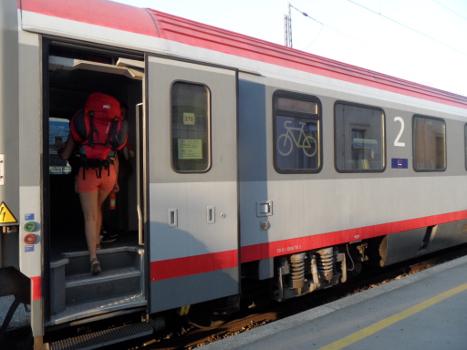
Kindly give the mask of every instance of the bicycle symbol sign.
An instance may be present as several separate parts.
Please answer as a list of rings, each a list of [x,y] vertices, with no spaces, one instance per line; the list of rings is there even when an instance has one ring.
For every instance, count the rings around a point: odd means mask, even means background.
[[[279,153],[283,156],[287,156],[292,152],[294,145],[298,148],[302,148],[306,156],[313,157],[317,152],[317,141],[313,136],[305,134],[304,127],[307,123],[303,122],[298,122],[301,126],[300,128],[291,126],[292,121],[284,121],[284,127],[288,130],[279,136],[277,140],[277,149]],[[299,131],[298,140],[292,130]]]

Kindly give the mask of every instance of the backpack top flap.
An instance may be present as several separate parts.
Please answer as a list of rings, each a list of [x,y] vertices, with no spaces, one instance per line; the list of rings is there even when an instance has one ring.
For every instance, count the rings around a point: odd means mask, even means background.
[[[108,95],[100,93],[93,93],[88,97],[85,107],[86,113],[94,112],[94,118],[93,122],[97,124],[99,123],[103,124],[108,125],[109,122],[113,122],[116,116],[120,122],[123,119],[121,115],[120,104],[116,99]]]

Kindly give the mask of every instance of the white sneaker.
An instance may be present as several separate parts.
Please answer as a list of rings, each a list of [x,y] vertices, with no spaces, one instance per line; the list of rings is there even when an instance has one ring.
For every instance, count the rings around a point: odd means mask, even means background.
[[[100,243],[110,243],[116,241],[116,238],[113,238],[109,236],[100,235]]]

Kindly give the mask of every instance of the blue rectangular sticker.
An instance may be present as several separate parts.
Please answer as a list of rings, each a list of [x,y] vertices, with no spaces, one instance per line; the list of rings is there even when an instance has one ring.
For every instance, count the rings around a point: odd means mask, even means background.
[[[392,168],[401,169],[407,169],[408,167],[408,159],[392,158]]]
[[[26,221],[30,221],[34,220],[35,215],[33,214],[35,213],[26,213],[25,215],[25,219]]]
[[[26,245],[25,248],[25,252],[33,252],[34,250],[34,245]]]

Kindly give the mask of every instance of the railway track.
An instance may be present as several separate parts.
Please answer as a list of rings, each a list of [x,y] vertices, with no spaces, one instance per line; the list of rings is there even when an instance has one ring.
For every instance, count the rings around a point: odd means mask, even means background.
[[[148,350],[190,350],[259,327],[263,325],[319,306],[393,281],[448,261],[467,255],[467,244],[443,252],[439,254],[416,259],[404,264],[398,264],[388,267],[368,271],[352,281],[344,285],[326,290],[322,290],[299,298],[292,299],[282,303],[273,303],[259,307],[252,307],[254,304],[234,315],[233,319],[218,327],[209,329],[200,329],[188,324],[178,326],[179,328],[164,332],[157,336],[147,340],[138,346],[128,347],[124,349],[133,350],[141,349]]]

